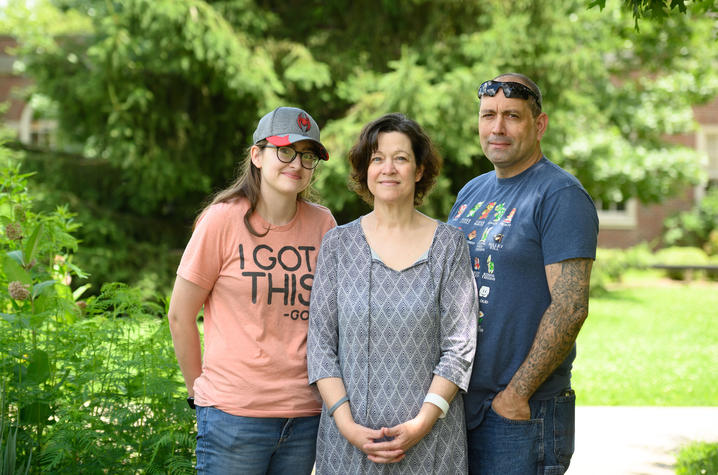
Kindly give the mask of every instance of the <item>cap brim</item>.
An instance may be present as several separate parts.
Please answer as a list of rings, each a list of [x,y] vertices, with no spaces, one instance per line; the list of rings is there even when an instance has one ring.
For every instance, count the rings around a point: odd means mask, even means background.
[[[329,156],[328,152],[322,143],[310,137],[297,134],[288,134],[286,135],[278,135],[266,137],[267,141],[276,146],[287,146],[294,143],[305,140],[311,141],[315,143],[319,146],[320,156],[323,160],[328,160]]]

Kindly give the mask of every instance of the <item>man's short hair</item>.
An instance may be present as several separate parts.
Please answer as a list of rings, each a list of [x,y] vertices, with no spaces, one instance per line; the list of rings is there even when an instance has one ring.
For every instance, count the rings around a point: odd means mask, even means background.
[[[528,100],[533,117],[537,117],[542,112],[541,105],[543,102],[542,94],[536,83],[529,77],[520,73],[503,73],[493,79],[495,81],[510,80],[514,80],[526,86],[534,92],[538,98],[538,102],[534,97]]]

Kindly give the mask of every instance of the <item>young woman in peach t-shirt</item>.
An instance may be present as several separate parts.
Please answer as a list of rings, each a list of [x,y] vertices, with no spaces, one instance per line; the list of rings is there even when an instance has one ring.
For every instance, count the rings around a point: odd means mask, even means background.
[[[199,216],[177,272],[168,315],[176,354],[189,394],[188,402],[197,409],[197,469],[199,473],[311,473],[314,462],[316,434],[321,410],[321,400],[315,389],[308,385],[306,358],[309,299],[318,250],[324,233],[337,224],[328,209],[305,200],[314,170],[319,161],[328,159],[316,122],[304,110],[280,106],[259,121],[242,175],[227,189],[217,194],[211,204]],[[204,355],[202,355],[196,316],[204,304]]]

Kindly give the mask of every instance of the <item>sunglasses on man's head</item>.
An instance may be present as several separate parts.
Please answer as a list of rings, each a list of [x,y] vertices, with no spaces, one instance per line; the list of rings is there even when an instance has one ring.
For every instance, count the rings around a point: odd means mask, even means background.
[[[506,81],[507,82],[489,80],[481,84],[481,85],[478,89],[478,97],[480,98],[485,95],[492,97],[495,96],[499,89],[502,89],[505,97],[508,98],[518,98],[526,100],[533,96],[540,109],[541,107],[541,102],[537,94],[528,87],[518,82]]]

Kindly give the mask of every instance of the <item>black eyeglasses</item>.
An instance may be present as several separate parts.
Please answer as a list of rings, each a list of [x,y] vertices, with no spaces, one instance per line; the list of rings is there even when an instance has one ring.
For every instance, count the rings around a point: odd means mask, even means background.
[[[303,168],[313,170],[318,165],[320,158],[314,151],[300,152],[296,151],[294,148],[287,146],[281,146],[279,147],[269,144],[265,147],[275,148],[277,157],[282,163],[290,163],[294,160],[296,156],[300,156],[300,163]]]
[[[495,96],[499,89],[502,89],[505,97],[508,98],[520,98],[526,100],[530,97],[534,98],[540,110],[541,107],[541,101],[538,95],[528,87],[520,83],[509,81],[505,82],[489,80],[481,84],[478,90],[478,97],[480,98],[485,95],[492,97]]]

